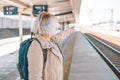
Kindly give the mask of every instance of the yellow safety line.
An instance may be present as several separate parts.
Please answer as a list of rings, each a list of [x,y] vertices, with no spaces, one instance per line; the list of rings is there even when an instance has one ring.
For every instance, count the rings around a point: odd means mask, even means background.
[[[75,35],[71,43],[70,49],[69,50],[67,59],[64,66],[64,80],[68,80],[70,69],[72,58],[73,51],[75,42],[76,34],[75,32]]]

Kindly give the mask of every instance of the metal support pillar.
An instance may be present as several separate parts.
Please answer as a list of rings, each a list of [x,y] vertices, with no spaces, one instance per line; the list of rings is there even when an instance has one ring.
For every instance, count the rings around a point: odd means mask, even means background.
[[[22,22],[22,11],[23,10],[19,9],[19,31],[20,41],[21,43],[23,39],[22,35],[23,37],[23,33]]]
[[[30,33],[33,26],[33,14],[31,14],[31,22]]]

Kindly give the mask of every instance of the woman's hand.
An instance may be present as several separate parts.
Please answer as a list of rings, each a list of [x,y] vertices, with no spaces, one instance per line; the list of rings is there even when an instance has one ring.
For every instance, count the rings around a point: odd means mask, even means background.
[[[73,25],[70,29],[71,29],[71,33],[75,32],[75,29]]]

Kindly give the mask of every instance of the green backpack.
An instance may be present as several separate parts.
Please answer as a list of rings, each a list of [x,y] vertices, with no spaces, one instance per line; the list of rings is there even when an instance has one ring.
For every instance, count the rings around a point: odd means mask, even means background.
[[[25,80],[29,80],[29,79],[28,76],[29,78],[28,71],[28,63],[27,56],[28,50],[33,40],[35,40],[40,44],[41,48],[42,48],[40,41],[36,38],[31,38],[29,39],[28,39],[20,43],[20,47],[19,51],[18,60],[17,66],[20,76],[20,78]],[[47,49],[42,49],[43,52],[44,62],[45,64],[47,57]]]

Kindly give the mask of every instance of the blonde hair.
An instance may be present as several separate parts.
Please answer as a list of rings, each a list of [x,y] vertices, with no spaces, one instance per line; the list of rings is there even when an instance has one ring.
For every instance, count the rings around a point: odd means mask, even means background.
[[[52,35],[56,33],[57,27],[56,23],[55,18],[54,16],[47,12],[44,12],[40,13],[37,17],[33,27],[32,26],[31,32],[35,33],[48,34],[52,34]]]

